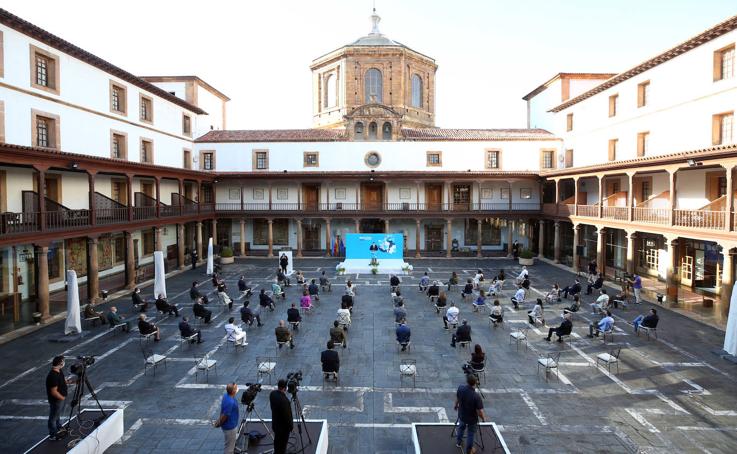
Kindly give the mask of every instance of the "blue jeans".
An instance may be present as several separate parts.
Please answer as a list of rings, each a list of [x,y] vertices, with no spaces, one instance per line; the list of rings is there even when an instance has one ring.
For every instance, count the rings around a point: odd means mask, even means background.
[[[59,431],[62,427],[60,420],[62,409],[64,402],[63,400],[53,400],[55,401],[49,402],[50,408],[48,423],[49,434],[53,436]]]
[[[466,423],[459,419],[458,423],[456,441],[459,446],[462,442],[462,438],[467,427],[468,429],[468,433],[465,452],[470,452],[474,445],[474,437],[477,427],[477,423]]]
[[[640,315],[634,319],[633,322],[634,327],[634,331],[637,332],[640,325],[645,316],[642,315]]]

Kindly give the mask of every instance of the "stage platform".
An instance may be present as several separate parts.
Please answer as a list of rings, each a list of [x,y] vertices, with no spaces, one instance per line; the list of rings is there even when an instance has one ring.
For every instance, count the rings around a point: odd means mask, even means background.
[[[412,436],[416,454],[440,454],[458,453],[462,450],[455,446],[455,437],[451,437],[454,423],[412,423]],[[475,439],[477,453],[483,453],[508,454],[510,453],[495,423],[480,423]],[[484,450],[479,445],[480,441],[479,432],[483,433],[483,438]]]
[[[328,427],[327,420],[312,420],[306,419],[306,429],[313,442],[308,445],[308,437],[304,430],[302,433],[302,438],[304,442],[304,448],[303,454],[327,454],[328,450]],[[248,446],[244,448],[242,439],[238,439],[236,447],[240,449],[242,454],[260,454],[273,448],[273,439],[268,435],[261,439],[259,443],[252,446]],[[289,447],[296,447],[297,451],[301,449],[301,445],[296,422],[288,445],[287,452],[292,452]],[[249,420],[247,431],[252,431],[265,432],[263,425],[257,420]],[[271,420],[264,420],[270,431],[271,429]]]
[[[63,426],[71,432],[67,437],[61,440],[53,441],[47,436],[28,450],[25,454],[53,454],[70,453],[74,454],[91,453],[101,453],[122,437],[123,433],[123,409],[104,409],[106,416],[102,416],[101,410],[83,409],[80,413],[80,418],[83,426],[81,430],[84,437],[75,444],[70,446],[75,439],[79,438],[80,429],[76,415]]]

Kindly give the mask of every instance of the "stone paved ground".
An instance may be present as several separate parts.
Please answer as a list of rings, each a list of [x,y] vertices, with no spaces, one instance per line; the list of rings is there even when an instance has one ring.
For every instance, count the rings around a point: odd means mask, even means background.
[[[571,348],[544,341],[542,331],[530,331],[529,349],[508,344],[510,331],[525,325],[525,311],[514,312],[505,297],[507,327],[491,329],[485,314],[473,313],[469,303],[461,301],[457,290],[450,294],[472,326],[474,342],[480,343],[488,354],[486,380],[483,386],[487,416],[498,424],[512,452],[737,452],[737,367],[710,353],[721,346],[723,333],[669,311],[661,311],[660,340],[649,340],[633,335],[628,321],[650,305],[616,311],[617,327],[613,344],[585,338],[590,314],[577,315],[573,325],[577,336]],[[296,338],[297,348],[278,353],[276,376],[300,369],[306,375],[299,393],[308,418],[329,420],[330,453],[413,453],[409,423],[454,420],[454,390],[464,379],[461,366],[469,352],[452,348],[439,316],[414,286],[425,269],[432,277],[445,280],[454,269],[466,277],[479,265],[490,273],[504,267],[510,275],[520,268],[507,259],[461,260],[428,259],[414,261],[415,275],[402,278],[413,336],[411,353],[399,353],[395,345],[393,317],[386,276],[333,277],[334,292],[323,295],[313,314],[307,315]],[[91,369],[91,379],[106,407],[125,407],[125,442],[110,450],[115,453],[150,452],[220,452],[222,434],[207,424],[215,415],[224,384],[232,380],[242,385],[256,380],[256,356],[276,354],[273,329],[280,318],[285,318],[286,304],[280,301],[276,312],[263,314],[264,328],[248,328],[248,348],[240,352],[225,351],[223,326],[227,314],[220,314],[203,331],[203,345],[180,348],[176,318],[162,321],[163,341],[151,344],[154,350],[169,357],[167,368],[143,376],[138,334],[113,334],[98,326],[78,344],[48,343],[45,338],[63,327],[59,323],[0,347],[0,428],[5,452],[22,452],[45,434],[47,409],[43,381],[50,359],[56,354],[97,354],[99,359]],[[341,384],[323,389],[319,361],[346,277],[353,279],[359,286],[347,350],[341,351]],[[232,294],[238,275],[244,273],[257,290],[272,279],[274,260],[248,259],[226,267],[225,275]],[[187,290],[193,278],[205,281],[201,289],[211,290],[201,268],[168,279],[169,297],[191,311]],[[531,270],[533,290],[545,292],[555,280],[567,285],[573,275],[552,265],[538,264]],[[194,380],[192,352],[210,352],[218,364],[216,376]],[[536,374],[537,355],[562,351],[559,379]],[[310,279],[326,268],[332,276],[336,261],[327,259],[305,259],[296,263]],[[622,347],[619,373],[595,366],[596,354]],[[400,383],[399,362],[406,357],[417,360],[419,372],[415,389],[409,382]],[[547,323],[558,325],[561,305],[546,308]],[[258,396],[257,409],[264,417],[269,418],[267,391]],[[124,312],[131,313],[128,296],[116,303]],[[297,302],[297,289],[291,286],[286,303]],[[508,279],[504,293],[510,295],[513,283]]]

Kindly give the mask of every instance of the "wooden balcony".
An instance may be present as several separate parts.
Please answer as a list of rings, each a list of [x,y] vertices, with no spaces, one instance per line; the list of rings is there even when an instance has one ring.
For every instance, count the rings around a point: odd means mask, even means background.
[[[628,211],[627,207],[609,206],[604,206],[603,209],[602,217],[607,219],[611,219],[623,221],[628,221]]]
[[[397,215],[401,214],[416,215],[443,215],[465,213],[472,215],[480,214],[519,213],[540,213],[540,203],[468,203],[458,204],[436,203],[431,204],[406,202],[394,203],[349,203],[337,202],[325,203],[218,203],[214,206],[218,214],[231,214],[235,215],[248,214],[295,214],[334,215],[344,213],[354,215]]]
[[[684,227],[694,228],[715,229],[723,230],[725,227],[726,212],[722,211],[692,210],[684,210],[678,209],[674,211],[674,225]]]
[[[670,221],[669,214],[669,210],[661,208],[643,208],[635,207],[633,210],[633,221],[664,225],[668,225]]]
[[[599,205],[578,205],[578,216],[591,217],[599,217]]]

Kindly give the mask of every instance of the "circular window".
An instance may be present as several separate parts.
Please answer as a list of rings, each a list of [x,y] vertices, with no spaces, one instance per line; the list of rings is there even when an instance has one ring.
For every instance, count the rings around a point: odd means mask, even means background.
[[[366,154],[364,159],[367,166],[372,167],[378,167],[381,163],[381,157],[379,153],[374,151],[373,151]]]

